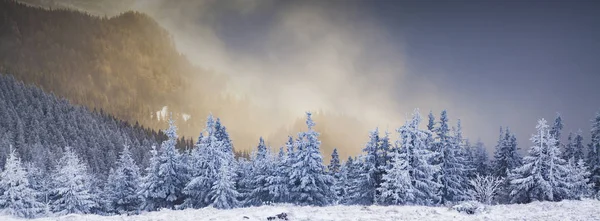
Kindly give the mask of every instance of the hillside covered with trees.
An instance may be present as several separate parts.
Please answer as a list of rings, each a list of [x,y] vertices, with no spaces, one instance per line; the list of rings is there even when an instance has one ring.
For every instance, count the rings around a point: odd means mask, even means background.
[[[46,91],[67,99],[72,103],[104,111],[123,121],[134,122],[157,130],[166,126],[166,121],[157,119],[157,112],[167,105],[169,112],[174,112],[174,118],[180,121],[179,127],[181,135],[194,136],[203,129],[203,116],[213,113],[231,121],[229,131],[240,148],[248,150],[258,135],[256,125],[261,125],[261,130],[267,130],[268,142],[284,144],[285,134],[300,131],[303,119],[295,120],[291,119],[287,122],[276,121],[261,107],[254,104],[246,98],[237,98],[224,93],[228,80],[226,76],[211,72],[191,64],[186,57],[178,52],[170,35],[151,18],[143,13],[128,12],[112,17],[99,17],[61,7],[51,8],[34,7],[9,0],[0,0],[0,73],[11,75],[28,84],[34,84]],[[359,149],[357,142],[346,142],[346,133],[340,133],[338,129],[343,127],[347,132],[356,133],[367,130],[359,120],[341,114],[320,112],[314,114],[322,123],[317,126],[323,133],[323,142],[328,151],[335,147]],[[199,119],[181,122],[183,113]],[[37,3],[49,7],[55,5]],[[25,1],[32,5],[36,1]]]

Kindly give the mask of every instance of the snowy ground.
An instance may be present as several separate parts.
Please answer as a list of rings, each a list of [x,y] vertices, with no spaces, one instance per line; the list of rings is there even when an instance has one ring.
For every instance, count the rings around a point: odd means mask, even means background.
[[[176,211],[165,210],[157,212],[150,212],[135,216],[112,216],[108,217],[93,215],[70,215],[59,217],[35,219],[41,221],[51,220],[70,221],[163,221],[232,220],[265,220],[269,217],[284,212],[288,214],[289,220],[381,220],[417,220],[421,221],[432,220],[438,221],[447,220],[565,220],[573,221],[578,220],[586,221],[600,220],[600,201],[594,200],[585,200],[581,201],[545,202],[538,202],[522,205],[501,205],[488,207],[486,212],[474,215],[462,214],[445,207],[392,206],[388,207],[376,206],[365,207],[359,206],[306,207],[284,206],[268,206],[249,208],[242,208],[230,210],[219,210],[212,208],[207,208],[196,210],[191,209]],[[0,216],[0,220],[7,221],[16,221],[22,219]]]

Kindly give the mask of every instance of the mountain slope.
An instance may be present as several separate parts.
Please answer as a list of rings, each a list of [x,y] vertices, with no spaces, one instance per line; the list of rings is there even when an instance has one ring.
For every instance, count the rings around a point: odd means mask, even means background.
[[[56,161],[61,155],[65,147],[70,146],[99,178],[103,178],[113,166],[119,153],[125,145],[129,145],[136,162],[143,168],[148,164],[150,146],[156,145],[166,138],[165,134],[141,126],[137,124],[133,125],[102,112],[93,112],[82,106],[73,105],[66,100],[44,92],[40,89],[30,85],[26,85],[10,76],[0,75],[0,167],[3,166],[10,148],[14,148],[24,161],[33,164],[44,171],[50,171],[55,167]]]

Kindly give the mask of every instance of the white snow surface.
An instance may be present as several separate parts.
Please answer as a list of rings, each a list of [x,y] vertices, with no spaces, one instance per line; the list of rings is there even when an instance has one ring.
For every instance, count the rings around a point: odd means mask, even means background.
[[[488,207],[480,214],[470,215],[457,212],[446,207],[404,206],[353,206],[303,207],[288,205],[283,205],[240,208],[229,210],[220,210],[212,208],[177,210],[163,210],[155,212],[148,212],[133,216],[108,216],[72,214],[58,217],[50,217],[34,219],[40,221],[47,221],[52,220],[65,221],[162,221],[235,220],[251,221],[256,220],[267,220],[267,217],[286,212],[290,221],[303,220],[312,220],[316,221],[325,220],[416,220],[423,221],[432,220],[436,221],[451,220],[555,220],[559,221],[567,220],[571,221],[580,220],[584,221],[600,220],[600,201],[587,199],[579,201],[545,202],[534,202],[529,204],[497,205]],[[7,221],[15,221],[23,219],[0,215],[0,220]]]

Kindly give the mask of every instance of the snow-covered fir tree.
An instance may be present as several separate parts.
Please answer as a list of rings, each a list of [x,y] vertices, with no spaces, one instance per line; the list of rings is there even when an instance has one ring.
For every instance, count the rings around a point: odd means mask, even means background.
[[[406,150],[415,148],[409,146],[411,141],[411,137],[405,137],[403,138],[408,140],[407,146],[405,146],[402,153],[396,152],[391,153],[392,159],[391,165],[390,167],[383,176],[383,182],[378,190],[381,194],[377,196],[377,203],[385,205],[400,205],[409,204],[415,202],[414,188],[412,184],[411,172],[408,159],[409,154]]]
[[[390,203],[402,203],[420,205],[432,205],[440,201],[440,197],[438,194],[441,186],[433,177],[440,169],[439,165],[433,165],[429,163],[438,155],[428,148],[431,135],[429,130],[422,130],[418,128],[421,121],[421,116],[417,108],[413,114],[412,119],[403,126],[397,129],[399,135],[399,139],[396,143],[398,154],[394,154],[393,165],[387,172],[385,188],[381,192],[387,192],[384,199]],[[403,170],[407,170],[410,178],[410,185],[407,186],[404,179],[406,174]],[[405,191],[396,188],[412,188]],[[402,180],[394,180],[395,178]]]
[[[430,111],[428,115],[428,119],[427,130],[428,130],[432,132],[434,131],[435,127],[435,118],[432,111]]]
[[[292,166],[290,177],[292,185],[291,191],[296,203],[300,205],[310,205],[323,206],[331,204],[335,198],[335,194],[332,187],[333,183],[333,178],[327,174],[320,152],[320,142],[318,138],[319,133],[313,130],[315,124],[312,118],[312,114],[308,111],[306,123],[308,127],[308,131],[299,133],[298,145],[295,163]]]
[[[504,130],[500,129],[500,136],[494,154],[494,158],[492,163],[493,171],[493,175],[499,177],[507,177],[507,172],[512,170],[516,168],[521,165],[522,160],[518,153],[518,150],[516,141],[516,137],[511,133],[508,127]]]
[[[235,184],[237,192],[239,193],[238,200],[240,202],[240,206],[244,206],[243,204],[248,194],[251,190],[250,184],[249,184],[252,171],[252,162],[248,159],[243,157],[239,157],[236,161],[236,180]]]
[[[573,145],[574,151],[572,157],[577,162],[582,159],[585,159],[584,148],[582,132],[581,130],[578,130],[573,141],[574,144]]]
[[[81,162],[74,151],[69,147],[65,147],[64,152],[58,163],[53,180],[51,194],[52,198],[50,203],[52,210],[55,214],[63,215],[72,213],[81,214],[90,213],[98,204],[94,199],[98,198],[91,193],[90,192],[89,187],[90,187],[89,183],[91,179],[87,171],[87,166]]]
[[[462,132],[462,124],[460,118],[457,121],[457,126],[452,128],[455,145],[457,145],[459,158],[461,160],[463,169],[464,169],[463,174],[467,177],[463,177],[463,192],[465,192],[468,187],[468,183],[469,179],[474,178],[476,174],[476,168],[474,164],[474,153],[473,149],[469,140],[464,138]]]
[[[27,172],[23,166],[20,158],[16,154],[14,150],[11,150],[4,166],[4,170],[0,174],[0,208],[3,208],[6,214],[18,217],[27,218],[34,218],[44,213],[46,205],[37,200],[39,192],[32,188],[29,182]]]
[[[561,137],[562,133],[562,129],[564,128],[564,124],[563,124],[561,115],[558,112],[557,115],[553,124],[549,132],[551,136],[553,136],[555,139],[557,143],[557,145],[556,146],[562,149]]]
[[[289,168],[289,163],[288,156],[284,151],[282,146],[279,151],[278,156],[275,160],[274,164],[274,168],[271,174],[267,178],[269,194],[273,197],[272,200],[275,203],[282,203],[289,202],[289,178],[288,174]],[[288,151],[293,151],[293,149],[288,149]]]
[[[233,165],[224,161],[221,165],[217,174],[217,178],[210,191],[208,196],[209,196],[212,202],[210,205],[218,209],[231,209],[239,206],[240,204],[238,200],[239,194],[235,187],[236,174],[234,171]]]
[[[488,154],[486,149],[482,141],[478,140],[473,148],[474,155],[473,159],[473,163],[475,167],[476,171],[476,174],[479,174],[480,176],[484,176],[488,175],[489,171],[490,171],[488,159]]]
[[[359,166],[350,155],[340,170],[340,178],[339,182],[340,184],[338,188],[335,193],[338,199],[338,204],[349,205],[353,202],[350,194],[352,186],[352,180],[355,180],[358,175],[357,171],[358,171]]]
[[[105,200],[107,201],[108,212],[115,212],[121,214],[136,214],[139,210],[143,199],[139,194],[139,190],[141,183],[141,177],[139,171],[139,169],[132,158],[129,146],[125,146],[122,151],[119,158],[115,169],[111,171],[109,178],[104,191]]]
[[[142,204],[140,209],[148,211],[153,211],[159,209],[160,204],[159,203],[160,199],[164,198],[163,194],[158,191],[158,186],[160,182],[159,173],[159,166],[158,151],[156,150],[156,146],[152,146],[151,153],[151,157],[149,161],[149,165],[146,169],[146,176],[143,177],[140,187],[140,192],[138,193],[142,198]]]
[[[233,143],[230,138],[229,134],[226,129],[226,128],[221,122],[220,118],[217,118],[215,123],[214,126],[214,135],[217,140],[223,142],[222,147],[225,153],[233,153]]]
[[[476,151],[475,146],[472,145],[469,139],[465,139],[462,149],[462,153],[464,161],[465,168],[468,170],[466,171],[467,177],[467,181],[477,176],[477,166],[475,165],[476,161]]]
[[[264,142],[264,138],[260,137],[258,146],[252,158],[252,169],[248,184],[250,189],[244,204],[248,206],[259,206],[265,203],[269,203],[273,202],[273,194],[272,196],[269,190],[269,187],[271,184],[268,179],[274,171],[274,163],[272,158],[271,153]]]
[[[352,195],[353,201],[354,204],[367,205],[372,205],[375,201],[378,186],[380,185],[381,175],[383,174],[380,167],[379,153],[378,153],[380,141],[378,127],[369,133],[369,140],[366,144],[363,150],[364,154],[360,158],[360,166],[361,164],[360,173],[357,179],[352,181],[354,186],[348,194]]]
[[[391,165],[392,151],[394,151],[393,145],[391,144],[390,137],[390,132],[386,130],[380,140],[378,147],[379,152],[377,153],[379,154],[378,159],[379,160],[378,167],[380,173],[381,173],[378,186],[379,185],[383,182],[383,176],[386,172],[386,169],[390,167]]]
[[[328,171],[330,174],[331,175],[335,177],[336,175],[334,174],[339,174],[341,168],[339,156],[337,149],[335,147],[331,155],[330,163],[328,166]]]
[[[578,160],[580,161],[575,162],[574,158],[571,158],[568,162],[568,171],[566,179],[567,187],[569,192],[567,199],[579,199],[590,196],[592,186],[589,182],[588,178],[590,174],[586,165],[583,159]]]
[[[215,125],[216,123],[214,118],[211,113],[207,118],[206,125],[204,132],[206,132],[206,137],[201,132],[195,147],[191,150],[190,163],[190,171],[191,179],[189,183],[188,182],[183,190],[187,197],[184,203],[183,207],[188,208],[201,208],[209,205],[213,202],[208,195],[214,184],[217,180],[220,169],[222,163],[230,163],[231,159],[226,154],[228,148],[223,148],[224,142],[217,139]]]
[[[587,164],[590,170],[590,183],[593,184],[594,192],[600,192],[600,111],[595,114],[597,115],[590,121],[592,122],[591,129],[591,138],[590,143],[588,146]]]
[[[509,203],[511,200],[510,191],[511,193],[511,179],[515,177],[508,175],[516,168],[522,164],[522,159],[518,152],[519,148],[517,146],[516,137],[511,133],[508,127],[506,129],[500,128],[500,133],[498,142],[495,148],[494,157],[491,163],[491,168],[490,172],[492,176],[502,178],[502,183],[498,192],[496,199],[501,203]]]
[[[334,148],[333,153],[332,151],[330,162],[328,166],[328,173],[332,176],[334,180],[334,184],[333,186],[336,197],[336,202],[339,200],[338,195],[343,187],[343,184],[341,178],[341,168],[339,156],[337,149],[338,148]]]
[[[51,175],[50,173],[46,173],[44,169],[40,169],[40,168],[34,165],[34,163],[27,163],[26,166],[27,175],[28,181],[32,189],[38,193],[36,197],[37,201],[42,203],[46,206],[44,207],[46,211],[43,213],[50,213],[50,208],[48,205],[50,201],[49,197],[51,188],[52,180],[50,177]]]
[[[448,119],[446,109],[441,114],[438,128],[436,130],[437,139],[435,144],[437,148],[439,156],[439,162],[440,170],[438,174],[438,178],[441,185],[442,185],[440,189],[441,199],[440,203],[444,204],[448,202],[457,202],[463,200],[465,196],[466,184],[466,170],[462,156],[459,142],[456,137],[450,135],[450,129],[448,123]]]
[[[535,144],[531,148],[528,155],[523,160],[523,165],[517,168],[512,172],[514,176],[511,180],[511,192],[512,202],[530,202],[534,200],[543,201],[556,201],[566,198],[568,194],[568,184],[566,180],[567,173],[569,172],[565,162],[560,156],[560,151],[557,146],[554,136],[550,134],[549,127],[544,119],[540,119],[536,128],[537,134],[532,135],[531,141]]]
[[[574,157],[575,148],[574,139],[574,134],[573,132],[569,132],[569,134],[567,138],[567,142],[565,146],[564,150],[562,153],[562,158],[567,161]]]
[[[169,127],[165,132],[168,138],[161,144],[161,148],[157,155],[151,159],[151,167],[142,185],[142,194],[146,202],[145,206],[147,210],[155,210],[161,208],[165,208],[174,209],[183,202],[184,198],[183,190],[186,184],[189,180],[188,165],[183,163],[181,155],[175,147],[177,139],[177,128],[174,123],[173,119],[169,119]]]
[[[574,133],[570,132],[568,136],[567,143],[565,146],[563,154],[563,158],[565,161],[569,161],[572,157],[575,163],[576,162],[577,162],[581,159],[585,159],[584,150],[582,131],[578,129],[577,133]]]

